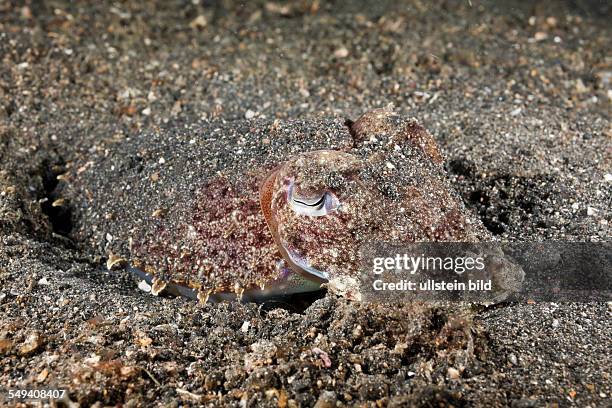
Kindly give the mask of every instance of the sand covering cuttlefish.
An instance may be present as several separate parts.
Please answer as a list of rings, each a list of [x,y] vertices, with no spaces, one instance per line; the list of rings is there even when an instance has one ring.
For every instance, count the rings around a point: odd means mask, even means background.
[[[202,301],[237,297],[247,300],[259,300],[273,295],[317,290],[322,283],[358,277],[359,250],[366,243],[376,241],[408,242],[423,241],[458,241],[473,242],[491,239],[483,224],[468,212],[448,181],[442,165],[443,159],[432,136],[415,120],[400,116],[389,110],[378,109],[367,112],[354,122],[337,119],[305,121],[273,122],[258,121],[189,128],[172,134],[162,130],[130,139],[118,147],[114,145],[86,163],[74,163],[66,190],[74,205],[74,238],[97,249],[111,261],[122,260],[130,270],[149,281],[155,294],[171,289],[178,293],[195,295]]]

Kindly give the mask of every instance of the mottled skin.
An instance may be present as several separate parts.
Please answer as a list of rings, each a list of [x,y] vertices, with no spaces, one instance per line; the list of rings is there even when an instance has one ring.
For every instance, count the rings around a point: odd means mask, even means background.
[[[385,110],[375,110],[364,115],[351,125],[355,145],[347,151],[322,150],[302,154],[289,160],[272,174],[274,187],[262,195],[269,223],[277,244],[291,268],[303,274],[331,280],[347,277],[357,278],[360,264],[359,252],[367,242],[461,241],[465,242],[476,241],[488,237],[480,223],[468,218],[461,202],[448,186],[441,163],[442,158],[431,135],[414,121],[406,121]],[[308,215],[309,208],[315,208],[326,200],[335,202],[328,210]],[[382,148],[368,149],[370,138],[384,138]]]
[[[148,150],[135,142],[114,150],[87,166],[75,163],[69,190],[75,205],[75,238],[102,250],[108,256],[125,258],[131,270],[152,281],[155,295],[165,289],[184,294],[196,294],[201,301],[236,296],[256,300],[277,294],[315,290],[325,281],[358,276],[359,250],[364,243],[375,241],[411,242],[416,241],[478,241],[489,237],[479,221],[470,216],[446,179],[441,156],[431,135],[415,121],[382,109],[368,112],[354,122],[340,123],[338,119],[294,135],[276,122],[239,129],[228,127],[214,130],[218,133],[233,132],[232,140],[248,149],[246,156],[215,155],[215,148],[179,137],[174,139],[162,138]],[[118,171],[124,156],[130,153],[146,163],[134,170],[131,164]],[[157,165],[158,149],[172,156],[164,166]],[[215,138],[204,136],[201,141],[212,140],[211,145],[226,150],[226,144],[214,144]],[[276,138],[282,139],[289,133],[291,140],[275,146]],[[98,172],[104,172],[111,180],[101,184]],[[127,220],[112,222],[115,214],[125,214]]]

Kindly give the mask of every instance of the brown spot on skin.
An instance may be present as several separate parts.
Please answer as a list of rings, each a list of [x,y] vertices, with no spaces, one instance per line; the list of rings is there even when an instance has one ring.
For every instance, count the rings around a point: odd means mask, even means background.
[[[427,130],[415,121],[409,121],[406,125],[404,131],[400,133],[415,146],[421,149],[434,163],[439,164],[443,163],[443,158],[434,139]]]
[[[435,164],[440,164],[444,161],[435,141],[426,129],[413,119],[405,121],[398,126],[399,115],[391,110],[382,108],[369,111],[359,117],[356,121],[349,123],[350,130],[354,141],[355,146],[360,146],[369,141],[373,137],[384,134],[389,135],[391,140],[396,143],[401,143],[407,140],[414,146],[422,150]]]
[[[390,129],[390,123],[388,119],[399,116],[391,110],[383,108],[371,110],[365,113],[353,122],[349,123],[349,127],[354,141],[355,146],[361,145],[369,140],[374,135],[388,132]]]
[[[267,176],[260,189],[260,205],[263,215],[266,220],[271,231],[273,232],[277,230],[277,226],[274,218],[272,212],[271,206],[276,178],[278,171],[278,167]]]

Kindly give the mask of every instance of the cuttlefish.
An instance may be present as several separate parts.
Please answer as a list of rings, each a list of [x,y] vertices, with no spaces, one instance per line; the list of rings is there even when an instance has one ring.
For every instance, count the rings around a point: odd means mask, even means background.
[[[92,248],[107,259],[108,266],[122,265],[149,283],[155,295],[166,291],[207,300],[236,299],[259,301],[276,295],[313,291],[328,283],[358,276],[360,247],[369,242],[461,241],[474,242],[491,239],[480,221],[467,211],[445,174],[442,156],[432,136],[416,120],[403,117],[387,109],[377,109],[366,113],[353,122],[337,118],[284,121],[250,121],[230,123],[209,123],[150,131],[129,139],[113,140],[91,152],[86,162],[73,162],[65,179],[64,195],[71,200],[74,215],[72,237],[87,248]]]

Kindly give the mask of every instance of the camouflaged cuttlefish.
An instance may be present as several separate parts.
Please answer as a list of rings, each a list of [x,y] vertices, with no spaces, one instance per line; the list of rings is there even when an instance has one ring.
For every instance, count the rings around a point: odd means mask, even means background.
[[[491,239],[480,221],[467,212],[445,176],[442,157],[432,136],[415,120],[402,117],[388,110],[379,109],[367,112],[354,122],[337,118],[281,121],[258,120],[216,124],[207,123],[146,132],[129,139],[99,147],[89,155],[86,162],[73,163],[67,176],[65,190],[73,205],[74,217],[73,237],[107,257],[109,266],[124,260],[127,268],[149,282],[155,295],[164,290],[196,297],[202,301],[226,299],[260,300],[275,295],[318,290],[323,283],[357,277],[359,267],[359,249],[366,242],[462,241],[471,242]]]

